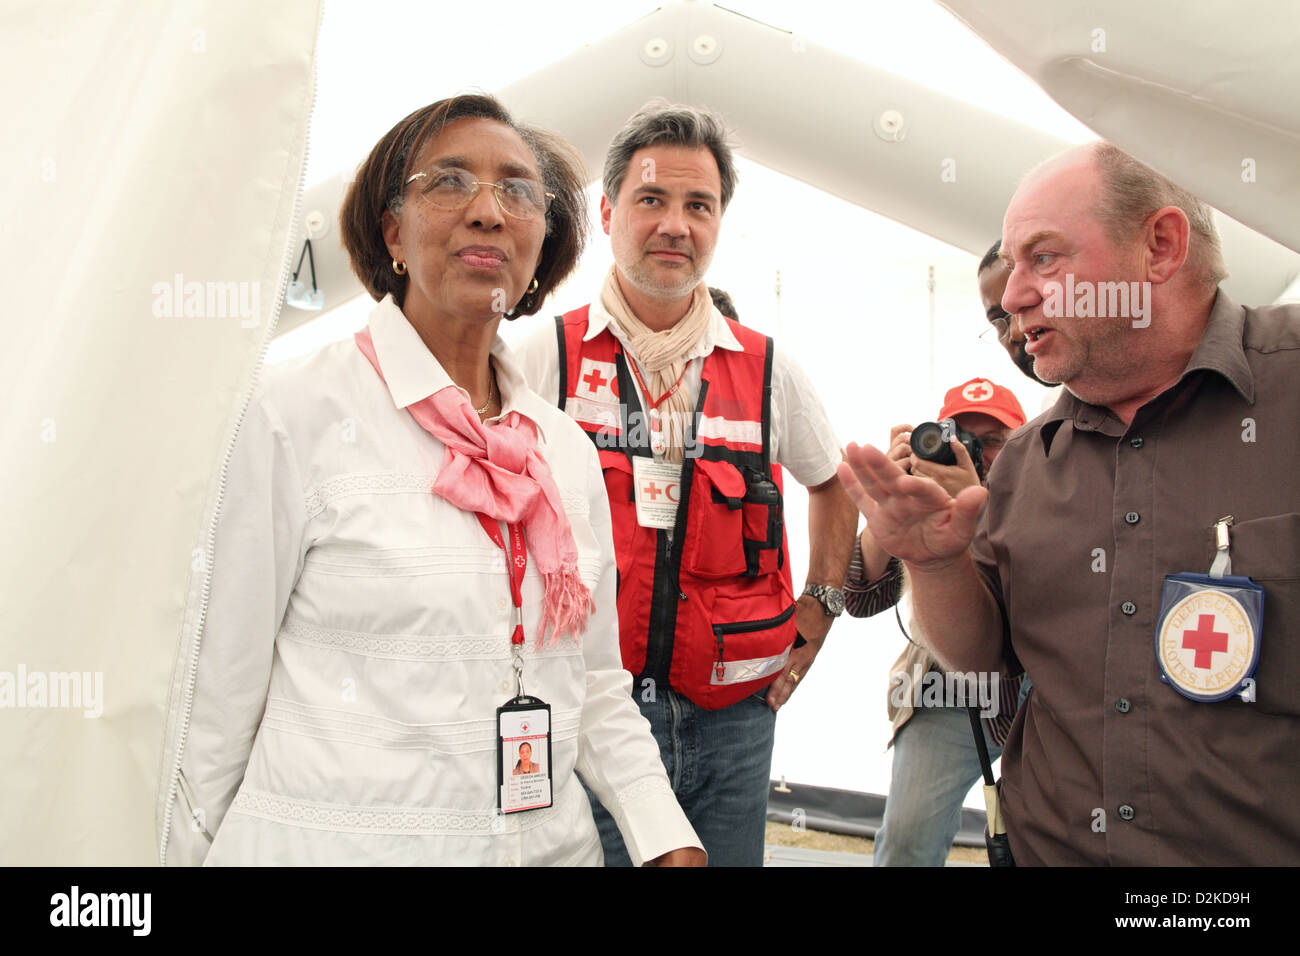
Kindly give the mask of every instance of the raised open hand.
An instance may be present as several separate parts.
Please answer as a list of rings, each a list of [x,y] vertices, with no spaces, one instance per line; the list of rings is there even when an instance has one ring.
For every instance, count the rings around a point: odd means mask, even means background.
[[[897,462],[871,445],[859,446],[851,443],[846,450],[847,461],[839,466],[838,475],[850,496],[867,519],[869,528],[878,543],[889,553],[918,568],[930,569],[944,567],[967,549],[974,536],[980,510],[987,496],[986,490],[978,486],[966,488],[953,497],[932,479],[907,474]]]

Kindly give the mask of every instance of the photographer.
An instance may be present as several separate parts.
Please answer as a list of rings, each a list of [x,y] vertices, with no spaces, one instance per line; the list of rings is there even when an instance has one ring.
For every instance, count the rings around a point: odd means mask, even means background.
[[[959,826],[963,798],[980,776],[980,764],[966,709],[946,699],[941,707],[918,707],[921,681],[928,672],[942,672],[913,623],[908,630],[909,644],[891,670],[888,709],[893,727],[894,758],[883,823],[875,838],[875,866],[942,866]],[[978,378],[947,391],[938,426],[918,429],[914,443],[912,425],[903,424],[892,427],[888,457],[911,474],[935,480],[950,496],[981,484],[1012,431],[1026,422],[1020,404],[1008,389]],[[871,616],[898,603],[903,581],[901,563],[889,557],[864,527],[857,545],[845,585],[846,611],[857,617]],[[1020,677],[997,682],[997,712],[983,721],[990,759],[999,756],[1017,706]],[[946,434],[952,435],[945,449],[941,441]],[[973,456],[967,442],[980,453]]]

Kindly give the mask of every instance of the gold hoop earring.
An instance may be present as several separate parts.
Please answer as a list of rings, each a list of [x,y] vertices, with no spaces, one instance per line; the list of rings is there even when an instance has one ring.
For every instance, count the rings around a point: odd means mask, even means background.
[[[526,294],[532,294],[536,292],[539,288],[539,284],[538,280],[535,275],[530,286],[528,289]]]
[[[393,259],[392,264],[393,271],[399,276],[407,274],[407,268],[406,264],[395,259]]]

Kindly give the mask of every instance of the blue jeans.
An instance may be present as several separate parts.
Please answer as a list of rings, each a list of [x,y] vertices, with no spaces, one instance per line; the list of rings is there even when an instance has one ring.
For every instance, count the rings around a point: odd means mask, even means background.
[[[962,805],[967,792],[983,776],[967,710],[960,707],[916,708],[915,712],[895,737],[890,789],[886,799],[883,823],[875,838],[874,866],[943,866],[960,825]],[[993,745],[985,734],[991,763],[1001,754],[1001,748]]]
[[[765,701],[766,689],[723,709],[711,711],[700,708],[685,697],[670,690],[658,692],[649,703],[634,695],[640,709],[649,722],[674,794],[709,855],[709,866],[762,866],[764,855],[767,801],[776,716]],[[631,866],[631,861],[613,818],[588,791],[608,866]]]
[[[961,708],[918,708],[895,737],[891,782],[881,829],[876,836],[873,864],[880,866],[943,866],[960,824],[962,802],[972,786],[983,777],[967,711]],[[1033,689],[1027,675],[1021,686],[1016,708],[1022,707]],[[1003,749],[993,744],[984,729],[990,764],[999,757]]]

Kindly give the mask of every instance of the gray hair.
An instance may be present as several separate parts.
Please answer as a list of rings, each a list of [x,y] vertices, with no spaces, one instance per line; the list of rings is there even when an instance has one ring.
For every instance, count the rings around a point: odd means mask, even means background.
[[[1213,288],[1229,275],[1223,257],[1220,239],[1209,207],[1194,195],[1108,142],[1102,141],[1092,146],[1092,154],[1100,175],[1102,200],[1097,216],[1115,242],[1131,240],[1154,212],[1169,205],[1181,209],[1188,218],[1191,232],[1187,263],[1192,272]]]
[[[628,120],[615,136],[606,155],[602,184],[604,193],[612,204],[616,202],[633,155],[639,150],[655,144],[665,144],[696,148],[708,148],[712,153],[719,169],[721,184],[721,206],[725,210],[734,192],[737,176],[733,155],[733,144],[729,142],[727,130],[721,117],[712,111],[671,103],[657,97],[649,101]]]

